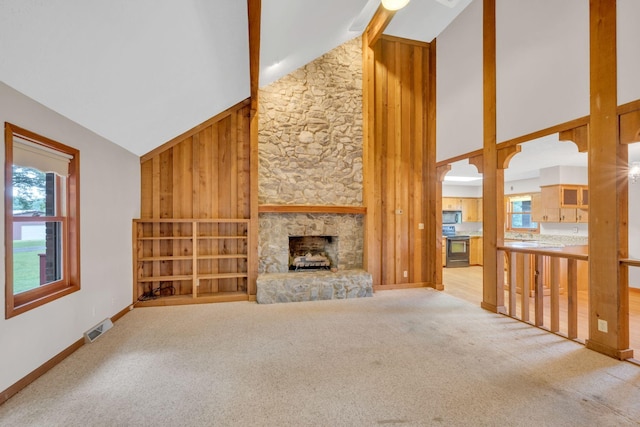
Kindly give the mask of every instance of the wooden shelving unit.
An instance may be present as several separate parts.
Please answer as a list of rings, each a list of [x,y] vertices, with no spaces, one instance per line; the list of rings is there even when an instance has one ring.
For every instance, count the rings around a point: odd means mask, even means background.
[[[250,219],[134,219],[133,224],[134,271],[133,290],[133,301],[139,306],[175,305],[184,304],[248,300],[249,230]]]

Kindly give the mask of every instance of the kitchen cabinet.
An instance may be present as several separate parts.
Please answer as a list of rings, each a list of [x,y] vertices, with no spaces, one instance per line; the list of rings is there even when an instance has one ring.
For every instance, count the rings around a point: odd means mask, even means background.
[[[460,198],[443,197],[442,200],[442,209],[445,210],[462,210],[462,199]]]
[[[474,198],[463,198],[462,202],[463,222],[478,222],[478,199]]]
[[[464,198],[442,197],[442,210],[457,210],[462,211],[462,222],[478,222],[482,221],[482,198]]]
[[[586,186],[574,185],[554,185],[541,187],[540,197],[532,198],[532,216],[534,221],[539,222],[563,222],[567,223],[588,222],[588,189]]]
[[[470,236],[470,257],[469,261],[470,265],[483,265],[483,238],[480,236]]]

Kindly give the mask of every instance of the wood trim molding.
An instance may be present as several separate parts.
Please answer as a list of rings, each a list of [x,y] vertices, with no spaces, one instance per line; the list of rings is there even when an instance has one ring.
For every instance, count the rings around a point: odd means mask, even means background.
[[[579,152],[588,152],[589,130],[587,125],[584,125],[571,129],[559,132],[559,141],[569,141],[574,142],[577,146]]]
[[[636,110],[619,115],[619,121],[620,143],[625,144],[640,142],[640,110]]]
[[[617,107],[617,111],[619,115],[620,115],[635,111],[640,110],[640,99],[638,100],[632,101],[628,103],[620,105]]]
[[[438,182],[443,182],[446,175],[451,169],[451,165],[449,164],[445,164],[447,165],[442,165],[437,167],[436,170],[436,175]]]
[[[433,288],[435,289],[433,285],[429,283],[423,282],[425,283],[408,283],[404,284],[400,283],[401,284],[379,285],[374,285],[373,288],[374,292],[385,290],[409,289],[422,288]]]
[[[142,163],[152,159],[161,153],[180,143],[185,139],[194,135],[206,128],[244,107],[251,104],[251,99],[248,98],[212,117],[204,122],[181,134],[160,146],[154,149],[140,157],[140,162]]]
[[[13,396],[51,369],[84,345],[85,343],[84,337],[76,341],[46,362],[0,393],[0,406]],[[129,305],[110,318],[114,323],[121,318],[131,310],[133,306]]]
[[[391,21],[395,14],[395,11],[390,11],[385,9],[381,4],[376,11],[367,27],[364,32],[366,36],[368,46],[373,46],[378,40],[381,36],[383,32]]]
[[[7,401],[7,400],[33,382],[37,379],[84,345],[84,338],[78,340],[39,367],[34,370],[14,384],[0,393],[0,405]]]
[[[317,205],[270,205],[264,204],[259,206],[258,213],[323,213],[346,214],[366,214],[367,208],[363,206],[333,206],[323,205],[325,206]]]
[[[507,169],[510,161],[513,157],[521,151],[521,145],[517,145],[513,146],[503,147],[497,150],[497,167],[501,169]]]
[[[469,159],[483,154],[483,149],[479,149],[471,152],[466,153],[453,157],[440,161],[436,163],[436,167],[456,162],[462,160]]]
[[[483,158],[483,154],[480,154],[469,158],[469,164],[474,165],[479,173],[482,174],[483,172],[483,165],[484,161]]]

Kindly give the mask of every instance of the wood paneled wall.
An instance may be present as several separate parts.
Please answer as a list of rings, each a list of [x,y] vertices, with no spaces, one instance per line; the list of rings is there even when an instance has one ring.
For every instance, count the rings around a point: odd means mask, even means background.
[[[428,177],[435,177],[435,145],[429,133],[428,116],[430,105],[430,48],[429,44],[382,36],[373,46],[374,70],[364,71],[374,74],[374,94],[368,100],[373,103],[374,117],[371,134],[367,142],[370,170],[366,171],[368,175],[367,220],[367,269],[373,276],[374,285],[392,287],[433,285],[435,274],[435,215],[430,204],[435,199],[435,180]]]
[[[158,148],[141,158],[141,219],[172,218],[176,219],[193,218],[199,219],[214,218],[250,218],[250,140],[249,136],[250,122],[250,107],[248,101],[244,101]]]

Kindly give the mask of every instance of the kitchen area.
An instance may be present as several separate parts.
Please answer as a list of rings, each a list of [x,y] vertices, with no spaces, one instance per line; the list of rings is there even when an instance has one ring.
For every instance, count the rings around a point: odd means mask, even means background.
[[[516,317],[581,341],[588,337],[589,277],[588,247],[589,237],[589,195],[587,160],[586,153],[578,153],[574,144],[563,144],[558,141],[557,135],[523,144],[521,152],[514,157],[505,172],[504,197],[504,244],[498,247],[499,255],[504,262],[504,304],[507,311]],[[476,304],[482,301],[483,259],[482,175],[466,159],[451,164],[451,170],[445,177],[442,187],[442,251],[443,281],[446,292]],[[629,292],[632,347],[640,348],[640,268],[629,268]],[[629,252],[631,259],[638,256],[639,241],[633,237],[640,222],[640,194],[637,190],[640,180],[629,180]],[[630,150],[630,163],[640,157],[640,153]]]

